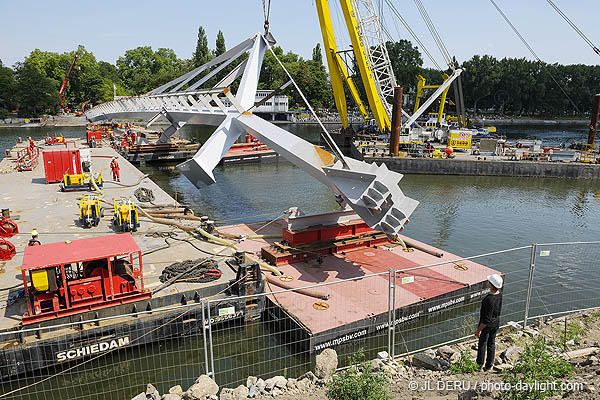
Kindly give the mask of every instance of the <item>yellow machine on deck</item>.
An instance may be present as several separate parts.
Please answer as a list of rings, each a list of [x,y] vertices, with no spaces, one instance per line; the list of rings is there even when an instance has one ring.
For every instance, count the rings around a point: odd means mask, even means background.
[[[139,226],[140,226],[139,221],[138,213],[136,209],[135,205],[130,198],[122,198],[113,200],[114,210],[114,217],[113,222],[118,228],[121,232],[136,231]]]
[[[67,191],[84,190],[88,189],[91,190],[95,190],[95,188],[89,174],[85,173],[79,174],[65,174],[61,183],[61,191]],[[97,187],[99,188],[103,186],[102,174],[98,173],[94,178]]]
[[[100,219],[103,215],[103,210],[102,210],[99,197],[95,195],[88,196],[84,195],[80,203],[79,208],[79,220],[82,226],[87,227],[98,226]]]

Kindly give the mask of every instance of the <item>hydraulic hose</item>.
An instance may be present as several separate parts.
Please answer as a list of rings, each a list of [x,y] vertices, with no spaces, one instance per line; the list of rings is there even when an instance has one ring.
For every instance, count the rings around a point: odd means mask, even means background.
[[[200,227],[198,227],[194,230],[199,233],[208,239],[218,243],[232,248],[236,250],[240,250],[237,245],[226,240],[213,235],[209,233]],[[282,276],[283,275],[277,268],[266,263],[246,253],[246,257],[252,261],[257,263],[262,269],[268,270],[278,276]]]

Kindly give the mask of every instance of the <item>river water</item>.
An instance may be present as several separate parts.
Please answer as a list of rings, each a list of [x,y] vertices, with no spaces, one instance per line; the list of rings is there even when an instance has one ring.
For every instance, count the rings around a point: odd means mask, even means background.
[[[405,194],[420,202],[404,232],[408,236],[462,256],[468,256],[535,243],[598,240],[600,236],[600,184],[596,181],[560,179],[415,175],[405,175],[400,184]],[[215,171],[216,184],[201,190],[196,189],[172,164],[151,165],[141,168],[168,193],[193,208],[197,215],[207,215],[219,224],[233,223],[246,216],[245,221],[270,220],[291,206],[297,206],[306,212],[335,210],[337,205],[330,190],[290,163],[280,162],[272,164],[218,167]],[[145,346],[105,357],[94,363],[84,372],[73,371],[17,394],[13,398],[107,398],[129,398],[143,390],[147,382],[156,383],[162,394],[171,384],[182,383],[185,389],[202,371],[203,350],[201,336]],[[221,353],[216,355],[217,371],[237,369],[235,373],[216,375],[230,386],[245,379],[248,374],[244,364],[261,366],[250,373],[256,375],[284,369],[288,376],[295,376],[311,363],[305,354],[289,358],[290,349],[280,344],[275,334],[264,325],[226,329],[226,333],[214,335]],[[525,138],[539,138],[552,143],[569,142],[586,139],[586,127],[512,126],[498,129],[510,139]],[[83,128],[0,128],[0,152],[12,145],[17,137],[40,139],[50,134],[63,134],[67,136],[83,136]],[[310,141],[318,143],[319,131],[316,125],[286,125],[285,128]],[[211,134],[210,128],[187,126],[182,129],[181,136],[201,141]],[[567,277],[580,282],[597,278],[597,272],[578,275],[556,268],[556,279],[563,280]],[[520,254],[521,267],[528,265],[528,252]],[[445,331],[437,326],[436,332],[420,331],[421,335],[441,334]],[[4,387],[2,391],[24,385],[23,381]],[[596,265],[595,253],[589,252],[586,256]],[[26,383],[32,382],[40,377],[31,377]]]

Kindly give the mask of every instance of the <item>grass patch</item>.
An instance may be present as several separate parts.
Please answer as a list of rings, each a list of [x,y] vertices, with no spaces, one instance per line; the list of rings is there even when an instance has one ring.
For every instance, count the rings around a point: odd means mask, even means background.
[[[504,382],[510,384],[512,389],[501,394],[501,399],[514,400],[535,400],[542,399],[560,393],[560,379],[570,376],[574,370],[573,366],[558,355],[552,353],[551,349],[546,342],[544,338],[536,337],[526,346],[523,353],[513,368],[504,372],[503,377]],[[542,383],[545,382],[556,382],[556,390],[552,387],[535,387],[536,383]]]
[[[461,353],[460,358],[456,361],[450,364],[450,372],[453,374],[464,374],[473,373],[479,371],[480,367],[472,357],[470,351],[466,350]]]
[[[561,348],[566,351],[566,347],[565,343],[572,340],[577,343],[585,336],[586,330],[582,324],[579,319],[572,319],[571,321],[567,320],[565,330],[565,322],[561,321],[561,323],[555,324],[552,328],[553,335],[550,341],[550,344]]]
[[[367,362],[362,349],[349,358],[349,363],[351,367],[334,375],[331,380],[327,385],[326,395],[329,400],[389,400],[390,396],[385,389],[388,381],[382,373],[375,372],[370,362]]]

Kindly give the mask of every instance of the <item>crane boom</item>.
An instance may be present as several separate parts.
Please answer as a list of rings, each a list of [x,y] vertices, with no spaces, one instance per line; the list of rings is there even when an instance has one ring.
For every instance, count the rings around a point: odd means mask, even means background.
[[[62,101],[62,106],[64,109],[65,97],[67,96],[63,96],[64,91],[65,91],[69,76],[76,61],[79,56],[75,54],[67,73],[65,78],[59,90],[59,97]]]
[[[352,44],[355,57],[371,110],[380,131],[389,131],[391,128],[391,122],[387,110],[379,93],[375,78],[369,60],[369,50],[360,33],[360,26],[357,17],[357,13],[352,3],[352,0],[340,0],[340,4],[342,9]]]
[[[420,117],[435,100],[443,94],[448,92],[447,91],[454,80],[458,78],[462,72],[462,69],[457,69],[453,71],[451,76],[447,78],[427,100],[420,107],[405,123],[404,126],[409,127]]]
[[[397,85],[396,80],[383,35],[383,29],[380,18],[377,14],[374,0],[352,0],[360,28],[358,32],[361,36],[367,51],[368,58],[373,75],[376,87],[383,104],[387,111],[388,115],[392,115],[392,106],[390,102],[394,95],[394,88]]]
[[[321,29],[328,68],[333,91],[334,99],[341,122],[344,129],[348,127],[347,108],[346,99],[343,85],[343,81],[345,81],[350,92],[362,115],[365,120],[369,120],[369,115],[359,95],[359,93],[353,81],[350,77],[343,61],[337,51],[329,7],[328,0],[316,0],[316,5]]]

